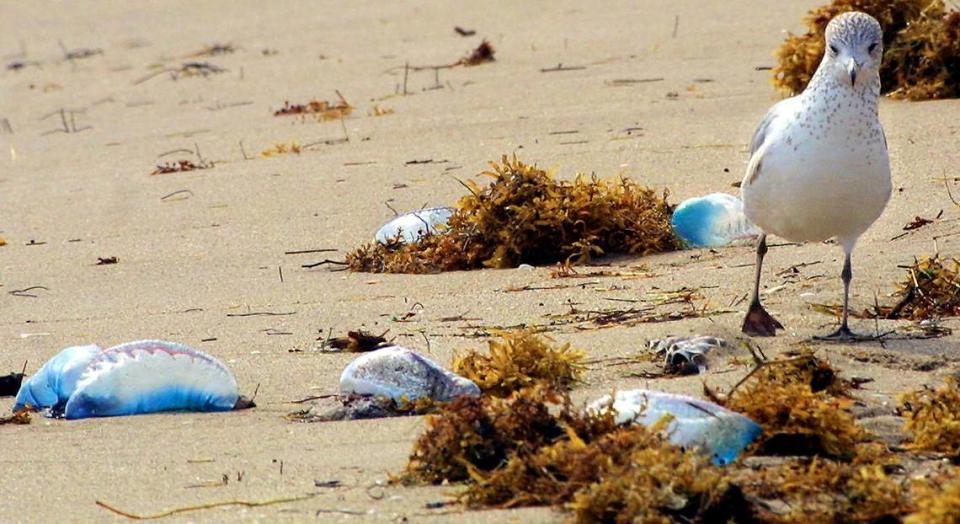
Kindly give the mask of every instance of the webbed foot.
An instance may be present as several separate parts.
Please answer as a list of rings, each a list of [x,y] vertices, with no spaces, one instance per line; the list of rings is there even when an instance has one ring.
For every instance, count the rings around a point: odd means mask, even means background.
[[[770,337],[775,336],[777,329],[784,329],[783,325],[768,313],[759,302],[754,302],[750,307],[744,319],[742,326],[742,332],[750,336]]]

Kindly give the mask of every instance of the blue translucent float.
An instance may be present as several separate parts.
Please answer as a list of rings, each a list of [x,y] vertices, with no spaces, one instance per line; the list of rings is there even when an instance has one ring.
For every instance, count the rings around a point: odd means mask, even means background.
[[[450,207],[427,208],[397,216],[382,226],[375,234],[375,240],[383,245],[398,241],[405,243],[416,243],[426,236],[438,233],[446,226],[455,209]]]
[[[692,397],[650,390],[637,389],[617,392],[613,399],[607,395],[590,404],[587,409],[593,412],[603,412],[610,409],[614,409],[617,424],[636,423],[651,427],[666,416],[673,417],[665,428],[670,443],[686,448],[697,449],[709,454],[715,464],[724,465],[735,461],[742,451],[762,433],[762,428],[750,418],[712,403]]]
[[[154,340],[127,343],[106,349],[93,345],[68,347],[52,358],[22,385],[15,402],[14,411],[30,406],[67,419],[129,415],[169,411],[224,411],[252,406],[252,402],[239,395],[236,380],[228,368],[214,357],[183,344]]]
[[[723,193],[715,193],[700,197],[688,199],[676,207],[671,219],[671,224],[676,234],[690,247],[722,247],[738,241],[744,241],[756,238],[761,232],[744,214],[742,201],[734,196]]]

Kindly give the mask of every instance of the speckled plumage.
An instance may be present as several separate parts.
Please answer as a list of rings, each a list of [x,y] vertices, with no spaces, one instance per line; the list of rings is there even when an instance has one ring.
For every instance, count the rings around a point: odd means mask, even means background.
[[[827,49],[824,58],[804,92],[774,105],[758,127],[751,142],[751,156],[742,187],[745,215],[766,233],[771,233],[791,241],[819,241],[836,238],[844,249],[849,267],[849,257],[857,240],[881,214],[891,194],[890,169],[885,135],[878,117],[880,86],[879,70],[883,49],[881,26],[875,19],[862,12],[840,14],[829,23],[826,33]],[[752,332],[751,322],[745,322],[744,331],[753,334],[772,334],[773,329]],[[762,310],[757,299],[751,303],[751,314]],[[762,238],[758,256],[761,261],[766,248]],[[845,284],[849,284],[850,272],[848,266],[843,272]],[[763,320],[771,326],[779,327],[779,323]]]
[[[806,89],[800,95],[782,101],[771,108],[755,134],[743,192],[746,215],[764,231],[794,241],[820,241],[835,237],[851,248],[861,234],[879,217],[889,198],[891,186],[888,156],[884,133],[877,114],[880,91],[879,60],[882,53],[882,36],[879,25],[873,18],[861,13],[847,13],[832,20],[827,29],[828,50],[823,61]],[[852,47],[866,47],[875,42],[881,42],[873,52],[876,67],[864,68],[856,85],[851,85],[843,64],[844,56],[836,56],[829,46],[842,50]]]

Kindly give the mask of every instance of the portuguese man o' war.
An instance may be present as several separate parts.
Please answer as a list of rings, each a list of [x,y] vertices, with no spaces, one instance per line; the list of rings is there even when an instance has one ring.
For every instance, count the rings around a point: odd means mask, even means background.
[[[398,402],[427,398],[437,401],[447,401],[463,395],[478,396],[481,390],[473,381],[450,372],[429,359],[409,349],[399,346],[391,346],[364,354],[353,361],[342,372],[340,383],[340,392],[344,395],[352,394],[388,397]]]
[[[435,207],[423,209],[397,216],[381,227],[375,234],[375,240],[383,245],[398,240],[404,243],[416,243],[424,236],[435,234],[447,224],[456,209],[449,207]]]
[[[253,407],[253,402],[239,395],[236,380],[228,368],[210,355],[182,344],[156,340],[146,340],[123,344],[106,349],[94,345],[67,347],[47,362],[23,384],[15,400],[14,411],[30,406],[67,419],[129,415],[169,411],[223,411]]]
[[[709,454],[714,464],[723,465],[733,462],[745,448],[761,434],[762,428],[749,418],[710,402],[687,396],[656,391],[638,389],[617,392],[613,402],[608,394],[588,405],[587,410],[598,414],[612,408],[618,424],[637,423],[650,427],[668,415],[674,418],[667,424],[666,430],[669,441],[678,446],[698,449]]]
[[[689,247],[722,247],[738,241],[755,239],[761,232],[744,214],[742,202],[737,197],[724,193],[714,193],[701,197],[688,199],[680,203],[674,211],[671,220],[674,231]]]

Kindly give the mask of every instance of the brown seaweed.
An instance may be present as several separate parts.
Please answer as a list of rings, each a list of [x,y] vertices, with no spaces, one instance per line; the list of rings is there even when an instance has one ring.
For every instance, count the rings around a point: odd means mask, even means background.
[[[332,103],[324,100],[319,100],[313,99],[304,104],[292,104],[286,100],[282,108],[274,112],[274,116],[300,116],[302,117],[311,116],[320,121],[341,119],[349,115],[353,112],[354,107],[350,105],[338,89],[337,91],[338,101]]]
[[[850,410],[853,401],[846,397],[847,385],[838,379],[832,368],[809,353],[784,360],[763,362],[725,399],[716,399],[729,408],[745,415],[764,427],[763,438],[758,447],[761,454],[788,455],[821,455],[848,460],[855,455],[857,445],[865,440],[866,432],[857,425]],[[715,399],[715,394],[708,392]]]
[[[505,332],[499,339],[488,341],[488,352],[472,350],[454,360],[452,367],[454,372],[475,382],[484,393],[500,396],[506,396],[515,391],[526,387],[539,386],[558,390],[568,388],[579,379],[584,370],[583,361],[585,353],[571,348],[569,344],[558,345],[549,337],[537,335],[530,331]]]
[[[960,261],[953,258],[945,259],[936,254],[932,256],[926,256],[916,260],[913,265],[906,267],[907,274],[895,295],[901,298],[892,308],[881,309],[880,313],[887,318],[903,318],[918,320],[960,315]]]
[[[879,21],[884,31],[884,44],[886,51],[880,73],[883,90],[895,97],[915,100],[957,97],[960,93],[960,15],[957,11],[947,12],[942,0],[834,0],[830,4],[811,10],[805,19],[807,31],[804,35],[790,35],[775,53],[778,63],[774,70],[772,80],[775,86],[792,94],[801,92],[812,77],[824,54],[824,32],[829,21],[839,14],[850,11],[860,11],[871,15]]]
[[[949,377],[944,385],[936,390],[926,389],[905,393],[900,396],[901,412],[906,418],[904,429],[911,437],[910,447],[914,449],[946,453],[953,456],[960,456],[960,386],[955,378]]]
[[[916,482],[912,490],[914,495],[916,511],[903,519],[904,524],[956,524],[958,515],[960,515],[960,479],[955,470],[951,473],[938,478]]]
[[[622,253],[643,255],[679,249],[680,243],[674,235],[669,222],[673,207],[666,202],[667,197],[627,179],[606,180],[580,175],[570,182],[556,180],[544,170],[504,156],[499,163],[491,162],[492,170],[481,174],[494,180],[484,189],[472,181],[465,183],[471,194],[460,199],[445,231],[422,238],[418,243],[374,243],[361,246],[347,256],[346,261],[352,271],[420,273],[483,268],[506,268],[525,263],[536,265],[570,261],[585,263],[598,256],[613,253]]]

